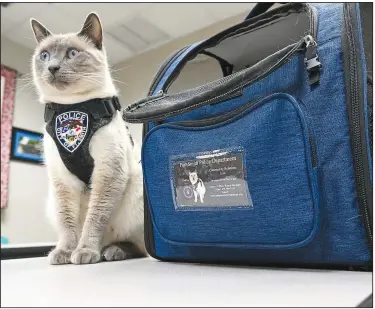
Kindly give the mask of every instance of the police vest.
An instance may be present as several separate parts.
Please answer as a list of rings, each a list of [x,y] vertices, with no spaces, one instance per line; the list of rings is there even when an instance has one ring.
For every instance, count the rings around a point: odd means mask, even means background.
[[[85,183],[89,185],[94,166],[94,161],[89,152],[89,144],[94,133],[100,128],[106,125],[112,120],[113,116],[117,111],[121,110],[121,106],[117,97],[112,98],[94,99],[79,103],[73,104],[66,104],[48,103],[45,107],[45,114],[46,130],[55,142],[61,158],[67,169]]]

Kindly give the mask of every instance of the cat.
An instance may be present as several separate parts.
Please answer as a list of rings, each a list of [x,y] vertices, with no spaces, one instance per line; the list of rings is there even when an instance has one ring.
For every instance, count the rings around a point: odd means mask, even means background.
[[[80,32],[55,35],[35,19],[31,19],[31,25],[37,44],[32,60],[32,75],[41,103],[46,104],[47,119],[49,109],[53,106],[58,110],[72,107],[72,111],[59,115],[61,122],[57,120],[51,126],[56,132],[48,133],[48,122],[44,131],[44,154],[49,180],[49,191],[47,207],[49,217],[53,220],[58,232],[58,241],[56,246],[48,255],[49,264],[84,264],[146,256],[143,223],[143,183],[141,166],[139,162],[139,147],[134,146],[121,113],[121,106],[112,114],[111,118],[106,118],[107,123],[98,122],[99,128],[94,132],[85,149],[80,146],[90,136],[88,128],[91,124],[87,114],[75,111],[75,106],[88,106],[88,100],[101,100],[96,102],[104,102],[108,97],[113,104],[118,93],[111,76],[103,42],[103,33],[101,23],[97,14],[91,12],[87,17]],[[93,167],[88,184],[69,170],[66,164],[76,164],[72,161],[63,161],[62,153],[67,157],[78,148],[93,160]],[[64,117],[69,121],[61,121]],[[95,105],[95,109],[101,106]]]
[[[189,179],[191,183],[193,189],[194,197],[194,202],[197,203],[198,201],[198,196],[202,205],[204,202],[204,198],[206,191],[206,189],[204,183],[198,176],[197,172],[195,171],[191,172],[189,172]]]

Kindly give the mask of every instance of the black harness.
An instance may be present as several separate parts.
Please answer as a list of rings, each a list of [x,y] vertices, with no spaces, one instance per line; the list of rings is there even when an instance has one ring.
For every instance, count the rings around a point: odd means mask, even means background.
[[[121,106],[117,97],[111,97],[113,98],[94,99],[79,103],[73,104],[64,104],[50,103],[46,104],[44,117],[47,131],[54,141],[58,149],[61,158],[68,170],[82,181],[88,185],[90,182],[94,166],[94,161],[89,152],[89,144],[94,133],[100,128],[106,125],[112,120],[113,116],[116,112],[121,110]]]

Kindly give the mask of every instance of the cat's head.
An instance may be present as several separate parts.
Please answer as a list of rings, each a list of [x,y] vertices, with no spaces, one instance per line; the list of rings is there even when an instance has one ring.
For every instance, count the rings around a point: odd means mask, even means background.
[[[94,12],[87,16],[82,28],[78,33],[52,34],[48,29],[35,19],[31,19],[31,26],[38,44],[35,50],[32,60],[32,71],[35,84],[40,95],[48,101],[48,99],[61,98],[72,96],[84,96],[102,89],[106,87],[110,84],[114,87],[110,78],[106,55],[103,45],[103,35],[101,23],[99,18]]]
[[[198,176],[196,171],[191,171],[193,172],[189,172],[189,178],[190,182],[194,185],[196,184],[198,180]]]

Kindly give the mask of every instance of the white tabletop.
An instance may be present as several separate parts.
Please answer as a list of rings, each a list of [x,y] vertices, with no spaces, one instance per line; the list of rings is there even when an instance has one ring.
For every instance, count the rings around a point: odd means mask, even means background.
[[[2,307],[15,306],[19,307],[26,306],[96,306],[114,306],[176,306],[265,307],[355,307],[372,292],[372,273],[343,271],[287,269],[268,269],[245,267],[215,266],[158,262],[150,258],[115,262],[109,262],[92,265],[77,265],[49,266],[45,257],[31,259],[1,260],[1,303]]]

